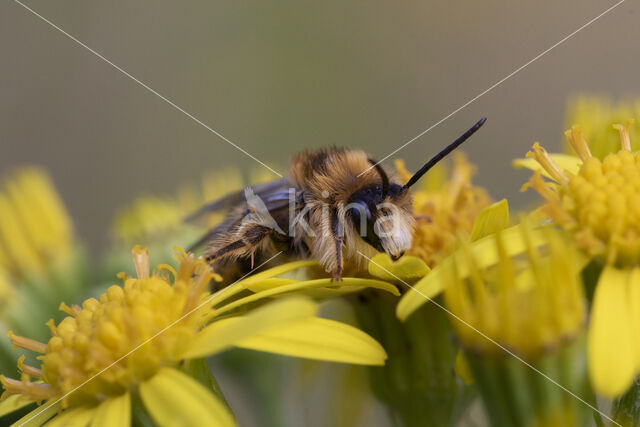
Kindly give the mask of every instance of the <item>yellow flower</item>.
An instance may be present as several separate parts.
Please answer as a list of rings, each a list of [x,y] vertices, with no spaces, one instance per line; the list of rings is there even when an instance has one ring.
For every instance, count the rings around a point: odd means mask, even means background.
[[[444,297],[445,306],[451,315],[451,323],[464,348],[464,358],[461,354],[456,367],[468,380],[472,378],[476,383],[492,425],[528,426],[533,425],[583,425],[591,414],[571,396],[561,391],[555,384],[540,376],[541,372],[554,380],[561,379],[562,386],[582,395],[586,376],[581,354],[586,313],[586,303],[583,293],[580,271],[582,265],[577,251],[561,231],[551,228],[533,231],[525,223],[516,228],[525,250],[520,257],[512,257],[507,248],[507,240],[501,231],[487,237],[486,246],[492,246],[497,256],[496,263],[487,264],[485,254],[469,243],[464,243],[454,261],[448,264]]]
[[[420,306],[444,290],[444,305],[450,316],[450,323],[465,351],[456,357],[455,369],[466,383],[475,382],[491,424],[520,426],[543,425],[584,425],[591,415],[590,411],[547,379],[540,377],[540,372],[554,379],[561,378],[561,384],[579,395],[583,394],[585,374],[581,353],[586,312],[580,273],[584,264],[579,252],[571,245],[569,237],[561,231],[550,227],[532,228],[525,223],[509,228],[502,227],[509,221],[494,221],[489,214],[481,215],[476,222],[488,226],[477,240],[463,241],[460,248],[440,263],[405,295],[397,307],[396,313],[401,320],[411,322],[435,306],[427,307],[408,319]],[[504,215],[500,206],[495,206],[490,211],[497,219]]]
[[[590,95],[582,95],[576,97],[569,102],[565,119],[565,127],[579,126],[585,138],[590,144],[591,153],[602,160],[607,154],[618,150],[619,140],[617,133],[610,128],[610,123],[627,123],[630,119],[640,116],[640,99],[636,98],[614,102],[607,97]],[[631,138],[633,151],[640,149],[640,123],[634,122],[627,127]],[[565,143],[564,150],[568,155],[572,152],[570,143]]]
[[[451,177],[447,182],[443,181],[444,171],[442,167],[435,167],[412,192],[414,200],[414,213],[417,220],[412,249],[406,253],[422,258],[431,267],[447,257],[455,247],[458,238],[462,236],[470,236],[475,218],[481,210],[491,204],[491,199],[483,188],[473,185],[471,180],[475,170],[462,153],[458,153],[454,158],[454,164]],[[406,169],[402,161],[396,161],[396,167],[401,178],[407,181],[412,176]]]
[[[356,328],[334,321],[317,317],[318,304],[303,297],[286,298],[249,310],[247,304],[299,290],[311,290],[331,286],[329,279],[298,283],[273,277],[308,264],[293,263],[259,273],[211,295],[206,291],[210,280],[217,277],[203,259],[181,252],[177,255],[180,265],[178,270],[163,264],[150,275],[148,251],[135,247],[133,253],[137,278],[123,276],[124,286],[112,286],[98,299],[86,299],[81,306],[60,306],[69,316],[56,326],[49,321],[52,336],[47,344],[10,333],[13,345],[40,354],[41,367],[28,366],[21,357],[17,364],[23,375],[20,380],[0,377],[5,393],[25,396],[23,403],[12,400],[1,405],[22,405],[31,401],[48,402],[24,417],[20,422],[33,421],[41,423],[55,415],[53,423],[88,423],[92,420],[105,425],[130,423],[132,396],[139,396],[149,414],[159,425],[202,425],[205,421],[232,426],[235,420],[223,403],[203,385],[178,369],[182,364],[226,350],[232,346],[307,358],[370,365],[383,365],[387,355],[376,341]],[[242,298],[242,293],[266,281],[274,285]],[[393,286],[380,282],[379,286],[387,290]],[[349,283],[356,286],[364,283]]]
[[[42,340],[47,332],[41,325],[57,311],[57,302],[62,298],[75,298],[85,276],[85,262],[83,249],[77,242],[69,216],[49,176],[41,169],[34,167],[25,167],[11,174],[4,180],[0,193],[0,334],[4,334],[9,328]],[[0,345],[0,373],[14,372],[15,355],[9,346]]]
[[[525,187],[532,187],[545,198],[546,202],[541,211],[573,235],[576,246],[590,258],[605,266],[599,278],[593,300],[592,313],[588,334],[588,355],[590,378],[595,390],[604,396],[613,397],[622,394],[631,384],[640,366],[640,350],[634,343],[638,342],[637,332],[640,328],[640,308],[637,304],[640,285],[640,193],[640,154],[632,152],[632,145],[627,125],[615,124],[621,149],[608,154],[601,160],[593,155],[579,129],[574,127],[566,132],[567,139],[578,154],[580,160],[575,170],[562,169],[543,148],[536,144],[528,156],[536,160],[551,181],[545,181],[538,169]]]
[[[446,272],[460,255],[459,249],[440,262],[421,279],[413,285],[401,299],[396,308],[396,313],[399,319],[404,321],[419,308],[430,300],[438,296],[446,287],[447,282],[445,278]],[[460,240],[473,242],[473,248],[483,255],[483,261],[487,267],[497,261],[497,254],[492,244],[491,235],[497,231],[504,229],[510,224],[508,201],[504,199],[483,209],[476,217],[469,238]],[[508,243],[508,251],[522,251],[523,245],[517,227],[513,227],[503,232]]]
[[[615,153],[610,153],[602,160],[592,156],[588,145],[577,127],[567,131],[567,136],[579,155],[581,160],[577,171],[563,170],[539,143],[534,144],[533,151],[528,153],[528,157],[534,158],[553,181],[545,181],[537,169],[530,181],[522,188],[532,187],[547,201],[542,211],[556,222],[574,234],[577,246],[591,256],[601,259],[609,264],[624,265],[635,264],[640,258],[640,222],[637,217],[640,213],[640,156],[631,152],[631,144],[626,125],[613,125],[619,132],[619,138],[622,149]]]
[[[29,166],[18,171],[10,178],[5,181],[5,190],[0,192],[0,266],[7,270],[16,278],[22,278],[36,274],[44,275],[51,266],[63,265],[72,258],[74,243],[74,234],[69,216],[48,175],[40,169]]]
[[[584,325],[586,309],[579,275],[582,264],[576,251],[559,232],[549,228],[535,231],[535,238],[532,230],[522,224],[517,230],[524,245],[523,259],[512,258],[507,251],[505,233],[499,231],[487,238],[485,245],[492,245],[497,255],[497,262],[487,267],[484,257],[472,244],[465,243],[458,254],[448,266],[448,285],[444,291],[445,305],[456,318],[452,320],[454,327],[465,346],[474,351],[504,356],[503,350],[486,337],[491,339],[525,359],[534,359],[564,343],[574,340]]]

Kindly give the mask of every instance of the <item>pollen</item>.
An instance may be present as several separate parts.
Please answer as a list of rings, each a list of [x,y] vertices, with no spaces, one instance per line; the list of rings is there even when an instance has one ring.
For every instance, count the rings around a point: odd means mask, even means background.
[[[53,335],[47,344],[10,334],[14,346],[42,354],[38,358],[43,362],[40,368],[25,365],[23,357],[19,361],[19,369],[24,373],[21,381],[2,377],[2,383],[10,393],[20,393],[38,401],[78,390],[71,398],[85,401],[103,400],[105,396],[118,395],[151,377],[162,368],[174,366],[179,362],[179,353],[202,326],[209,308],[205,302],[208,294],[206,290],[209,281],[215,276],[208,265],[203,261],[183,252],[179,254],[180,267],[177,272],[170,267],[150,274],[148,251],[135,247],[133,253],[138,278],[125,278],[123,286],[112,285],[98,299],[90,298],[84,301],[81,307],[61,305],[61,309],[70,315],[57,324],[48,323]],[[31,377],[39,378],[37,382],[30,381]]]
[[[617,124],[612,127],[618,131],[621,149],[614,153],[610,153],[601,160],[592,156],[586,142],[576,126],[566,132],[567,139],[583,161],[576,175],[565,171],[557,175],[559,169],[548,156],[543,148],[536,144],[528,156],[534,157],[556,182],[545,181],[537,172],[523,188],[532,187],[547,201],[542,210],[559,224],[573,233],[578,246],[589,255],[599,257],[609,264],[626,265],[636,265],[640,259],[640,154],[631,152],[631,144],[627,126]]]

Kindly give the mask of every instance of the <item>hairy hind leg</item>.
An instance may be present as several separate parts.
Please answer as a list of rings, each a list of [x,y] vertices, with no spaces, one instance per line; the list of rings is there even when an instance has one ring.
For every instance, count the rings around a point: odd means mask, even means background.
[[[218,249],[207,255],[206,260],[210,263],[219,260],[232,257],[237,258],[251,256],[252,264],[253,269],[253,258],[256,250],[261,242],[272,234],[273,229],[260,225],[252,225],[240,228],[237,232],[229,235],[227,242],[222,244]]]

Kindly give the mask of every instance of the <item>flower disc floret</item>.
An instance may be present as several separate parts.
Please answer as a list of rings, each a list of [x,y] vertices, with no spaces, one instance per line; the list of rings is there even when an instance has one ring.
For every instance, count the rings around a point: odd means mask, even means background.
[[[545,181],[537,171],[525,187],[531,186],[543,196],[548,203],[542,208],[549,216],[574,234],[578,246],[591,256],[599,257],[610,264],[625,265],[636,265],[640,259],[640,153],[632,153],[627,127],[620,125],[613,125],[619,130],[622,149],[615,153],[610,153],[602,160],[592,156],[584,139],[577,128],[573,128],[565,134],[582,159],[577,173],[562,171],[554,162],[544,148],[536,143],[532,152],[528,153],[528,157],[534,157],[555,182]]]
[[[49,394],[64,395],[79,387],[79,392],[72,395],[75,400],[103,400],[105,395],[120,395],[156,374],[162,368],[176,365],[185,346],[197,333],[204,324],[209,309],[208,304],[202,304],[208,296],[206,288],[213,275],[211,269],[203,260],[182,253],[180,268],[176,273],[171,267],[149,274],[148,252],[136,247],[133,252],[138,278],[124,277],[124,286],[111,286],[99,299],[91,298],[84,301],[81,307],[61,305],[61,309],[69,314],[56,327],[51,320],[49,324],[52,334],[44,351],[40,376],[44,384],[28,383],[28,377],[22,380],[23,392],[35,387],[36,393],[23,393],[31,396],[34,401],[47,397],[43,392],[46,387]],[[11,335],[14,345],[34,350],[43,350],[24,344],[29,339]],[[19,381],[3,379],[15,382],[14,386],[20,388]]]

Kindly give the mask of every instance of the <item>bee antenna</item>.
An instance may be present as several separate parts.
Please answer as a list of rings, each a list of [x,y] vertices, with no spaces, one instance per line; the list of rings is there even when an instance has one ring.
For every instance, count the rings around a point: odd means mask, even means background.
[[[486,118],[482,118],[461,136],[437,154],[424,165],[421,169],[416,172],[402,188],[402,192],[406,190],[416,183],[421,177],[441,160],[449,154],[464,142],[471,136],[486,122]]]
[[[368,160],[373,166],[376,170],[380,176],[382,181],[382,199],[384,200],[387,196],[389,188],[389,181],[388,177],[386,173],[379,163],[374,160],[370,158]]]

